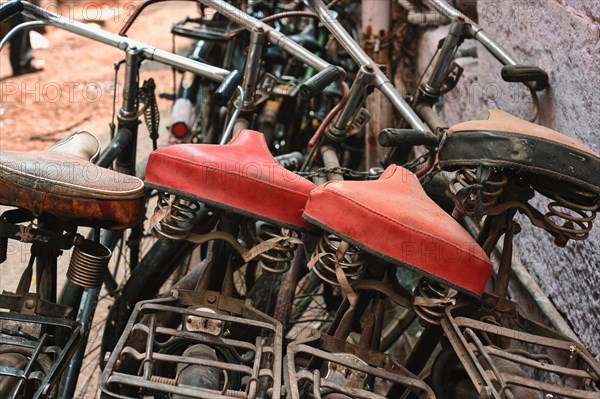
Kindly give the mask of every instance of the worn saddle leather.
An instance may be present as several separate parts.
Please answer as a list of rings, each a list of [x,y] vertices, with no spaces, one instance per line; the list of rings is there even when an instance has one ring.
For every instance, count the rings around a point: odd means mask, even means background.
[[[408,267],[435,280],[448,284],[472,295],[481,295],[492,272],[490,260],[473,238],[449,215],[436,205],[423,190],[417,177],[409,171],[396,165],[390,165],[377,181],[331,181],[312,190],[304,214],[305,219],[342,238],[370,253],[396,265]]]
[[[600,156],[582,143],[548,128],[528,122],[499,110],[484,111],[479,120],[466,121],[450,127],[438,155],[439,165],[445,169],[454,169],[465,166],[485,165],[512,169],[530,176],[539,176],[573,184],[600,193]]]
[[[81,131],[71,134],[45,151],[20,152],[12,151],[0,151],[0,204],[27,209],[37,217],[49,215],[65,221],[73,221],[80,225],[88,225],[116,229],[123,229],[133,226],[140,220],[144,193],[143,183],[140,179],[94,165],[91,161],[98,157],[100,144],[94,136],[87,132]]]
[[[229,210],[292,229],[309,229],[313,227],[301,218],[310,191],[316,187],[313,183],[281,166],[273,157],[268,148],[263,134],[250,130],[240,130],[227,145],[193,144],[181,144],[159,149],[150,155],[146,170],[145,183],[151,188],[180,195],[185,198],[194,199],[218,208]]]

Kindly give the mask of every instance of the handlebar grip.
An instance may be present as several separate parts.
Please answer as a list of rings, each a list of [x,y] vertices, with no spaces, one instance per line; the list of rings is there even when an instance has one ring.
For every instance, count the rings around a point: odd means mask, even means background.
[[[505,82],[514,82],[525,83],[529,87],[537,91],[541,91],[547,88],[549,84],[549,78],[547,73],[539,67],[527,65],[507,65],[501,69],[501,76]]]
[[[412,129],[399,129],[387,128],[379,132],[378,141],[380,145],[384,147],[407,146],[415,146],[419,145],[432,146],[436,146],[439,142],[437,137],[431,132]]]
[[[24,7],[20,0],[14,0],[0,5],[0,22],[1,22],[22,11]]]
[[[316,74],[301,84],[300,89],[300,94],[302,98],[306,99],[314,97],[332,83],[339,80],[342,76],[342,71],[337,66],[332,65],[327,68]]]
[[[230,100],[234,93],[236,89],[243,81],[243,77],[241,73],[237,70],[233,70],[222,82],[219,86],[215,91],[213,95],[214,100],[217,106],[223,106]]]

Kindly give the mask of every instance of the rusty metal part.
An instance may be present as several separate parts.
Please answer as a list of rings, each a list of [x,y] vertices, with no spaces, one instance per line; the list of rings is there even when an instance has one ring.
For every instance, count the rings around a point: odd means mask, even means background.
[[[159,192],[159,196],[152,220],[151,230],[156,237],[164,239],[178,240],[184,239],[190,235],[192,230],[198,219],[200,206],[198,202],[182,198],[176,195],[163,192]]]
[[[278,296],[273,315],[273,317],[281,323],[284,331],[288,331],[288,326],[290,319],[295,295],[298,282],[306,260],[305,251],[303,247],[297,246],[291,268],[282,276]],[[301,238],[303,242],[307,238],[304,234]]]
[[[453,288],[448,288],[422,277],[418,283],[413,296],[413,309],[417,315],[430,324],[435,325],[439,325],[441,320],[445,315],[445,310],[448,306],[457,304],[458,291]]]
[[[222,321],[211,317],[189,315],[184,319],[183,328],[185,331],[201,333],[207,334],[215,336],[220,336],[224,331],[225,326]],[[203,307],[199,307],[194,310],[212,314],[220,313],[212,308]]]
[[[515,235],[521,231],[520,225],[513,220],[514,215],[513,212],[508,212],[506,216],[506,227],[504,230],[504,239],[503,250],[500,258],[500,262],[495,283],[494,294],[503,298],[507,296],[511,271],[512,258],[513,254],[513,240]]]
[[[557,246],[565,246],[569,240],[583,240],[587,238],[600,205],[600,196],[596,193],[570,185],[551,182],[541,177],[532,180],[530,176],[522,174],[517,175],[480,165],[476,171],[466,168],[458,170],[450,187],[455,196],[455,210],[453,214],[457,219],[465,215],[481,218],[484,214],[488,216],[485,221],[477,240],[488,255],[492,252],[502,235],[508,232],[504,240],[504,253],[512,252],[512,238],[521,228],[513,223],[512,219],[517,211],[527,217],[534,226],[544,229],[552,235]],[[552,200],[548,205],[548,212],[543,214],[528,202],[534,195],[534,189]],[[511,260],[509,253],[501,256],[506,267],[501,268],[501,278],[509,272]],[[501,280],[501,287],[507,286],[507,281]],[[507,288],[499,288],[505,292]],[[500,295],[502,291],[495,291]]]
[[[119,386],[133,387],[147,393],[158,392],[194,398],[220,398],[235,397],[252,399],[257,397],[257,392],[268,389],[273,399],[280,399],[281,389],[283,332],[280,323],[246,304],[243,308],[241,317],[190,309],[174,297],[163,299],[157,299],[138,303],[123,335],[111,355],[100,379],[100,390],[108,397],[119,397]],[[221,382],[219,389],[211,389],[204,387],[177,386],[173,385],[172,377],[156,374],[153,364],[169,364],[182,368],[189,365],[199,368],[209,368],[225,374],[236,373],[242,376],[243,385],[234,389]],[[144,317],[159,312],[173,312],[183,318],[194,317],[217,320],[228,327],[221,336],[164,327],[153,322],[154,318]],[[229,350],[236,354],[236,362],[199,356],[175,355],[159,350],[164,346],[159,342],[172,342],[176,340],[209,347],[218,350]],[[135,334],[141,335],[142,339],[136,338],[135,347],[130,345]],[[271,368],[263,368],[266,358],[270,359]],[[122,367],[126,362],[133,363],[133,367]],[[246,334],[234,334],[243,328]]]
[[[84,288],[99,288],[103,285],[104,279],[112,253],[109,249],[100,243],[79,237],[76,241],[71,257],[67,274],[67,278],[72,282]]]
[[[338,384],[361,389],[365,386],[366,380],[368,376],[367,374],[353,369],[342,364],[338,364],[334,362],[327,362],[327,372],[324,379],[334,382]],[[341,353],[336,355],[341,359],[351,363],[368,366],[368,364],[353,354]]]
[[[483,397],[504,399],[519,396],[514,394],[517,389],[525,388],[546,397],[596,398],[600,396],[600,367],[590,354],[578,343],[569,339],[546,327],[527,319],[518,304],[505,299],[487,295],[483,302],[491,306],[498,316],[492,318],[486,317],[476,318],[453,315],[459,311],[456,307],[447,307],[446,316],[442,321],[442,327],[449,341],[479,394]]]
[[[290,268],[298,245],[295,241],[298,239],[298,233],[286,228],[280,228],[269,224],[262,223],[258,224],[255,238],[257,245],[269,240],[278,239],[272,248],[258,255],[258,264],[264,271],[278,274],[287,272]]]
[[[373,391],[373,387],[365,386],[359,386],[361,381],[366,382],[368,378],[375,378],[381,381],[400,384],[415,393],[418,398],[436,398],[425,382],[406,370],[392,355],[366,348],[314,331],[308,338],[290,343],[287,348],[285,381],[286,385],[286,391],[292,399],[301,399],[301,387],[313,386],[311,392],[315,398],[321,398],[324,391],[328,395],[335,393],[352,397],[380,399],[386,397]],[[326,363],[329,370],[335,369],[338,373],[335,377],[331,372],[322,378],[319,369],[302,366],[302,358],[308,357],[321,360],[317,363]]]
[[[323,280],[328,283],[335,285],[340,285],[336,270],[341,269],[346,278],[351,287],[363,279],[365,271],[363,251],[352,245],[348,246],[343,256],[338,257],[338,252],[344,241],[334,235],[330,235],[324,234],[320,240],[311,258],[311,263],[314,267],[314,272]]]
[[[430,324],[423,331],[409,356],[404,363],[404,367],[410,372],[416,375],[420,375],[425,367],[432,354],[443,336],[443,332],[440,326],[436,325]],[[391,386],[386,397],[390,398],[401,398],[406,390],[406,387],[396,383]]]
[[[320,152],[323,160],[324,168],[338,168],[341,166],[337,155],[336,150],[333,146],[325,145],[320,148]],[[343,181],[344,178],[342,173],[332,171],[332,172],[327,174],[327,180]]]
[[[579,240],[583,240],[587,238],[592,228],[592,223],[596,216],[597,212],[600,207],[600,199],[598,194],[580,189],[573,192],[556,192],[551,194],[554,201],[548,204],[548,211],[543,217],[545,222],[555,231],[559,232],[564,238],[564,244],[568,239]],[[565,222],[561,226],[557,223],[561,220]],[[572,196],[572,200],[567,198]]]
[[[56,392],[62,372],[81,343],[81,329],[79,324],[61,317],[51,317],[34,314],[23,314],[15,312],[0,312],[0,323],[2,330],[0,337],[0,356],[2,356],[2,366],[5,366],[4,359],[22,355],[26,357],[26,364],[22,365],[13,364],[13,366],[3,370],[0,384],[4,389],[5,378],[15,377],[19,380],[15,384],[9,383],[12,397],[22,397],[25,391],[25,385],[31,384],[35,389],[28,392],[28,397],[36,399],[46,397]],[[54,337],[59,334],[64,338],[64,342],[57,342]],[[39,336],[32,336],[28,331],[40,331]],[[34,302],[29,307],[26,300],[25,307],[37,308]],[[0,303],[0,308],[7,309],[4,303]],[[37,326],[25,330],[24,326]],[[1,295],[0,300],[5,299],[5,295]],[[2,395],[10,393],[2,390]]]
[[[370,290],[380,292],[393,302],[405,308],[411,308],[411,295],[401,286],[393,281],[391,282],[385,282],[374,280],[363,280],[352,286],[357,290]]]
[[[450,184],[450,190],[455,197],[455,209],[453,213],[454,217],[459,219],[466,215],[480,219],[487,213],[487,210],[496,204],[505,187],[508,182],[508,179],[505,174],[480,165],[476,170],[465,167],[459,169],[455,174]]]

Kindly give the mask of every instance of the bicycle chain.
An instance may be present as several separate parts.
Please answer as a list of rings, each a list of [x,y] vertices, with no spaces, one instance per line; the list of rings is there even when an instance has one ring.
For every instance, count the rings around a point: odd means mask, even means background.
[[[353,170],[349,168],[343,167],[323,167],[310,172],[295,172],[298,174],[308,179],[315,177],[324,177],[331,173],[343,174],[342,175],[353,178],[360,178],[364,180],[370,179],[373,180],[379,178],[383,171],[371,172],[361,172]]]
[[[383,172],[383,170],[373,169],[370,171],[356,171],[352,169],[344,167],[322,167],[310,172],[294,172],[308,179],[315,177],[325,177],[329,174],[334,173],[341,174],[345,177],[348,177],[356,179],[369,180],[375,180],[379,178]],[[414,172],[418,166],[424,164],[434,151],[432,150],[415,159],[415,160],[409,162],[402,165],[402,167],[411,171]],[[430,171],[424,176],[426,176],[432,172]]]

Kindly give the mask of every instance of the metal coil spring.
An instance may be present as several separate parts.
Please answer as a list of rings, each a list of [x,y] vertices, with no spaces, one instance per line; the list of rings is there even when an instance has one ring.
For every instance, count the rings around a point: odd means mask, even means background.
[[[103,245],[86,239],[79,239],[74,248],[67,273],[69,280],[78,285],[85,288],[98,288],[102,286],[109,261],[111,257],[111,251]]]
[[[351,286],[362,280],[366,269],[364,263],[364,253],[361,249],[349,244],[347,250],[341,255],[341,259],[338,259],[338,250],[344,241],[335,235],[323,235],[318,244],[313,255],[315,273],[323,280],[334,285],[340,285],[336,273],[336,265],[339,264],[348,282]]]
[[[296,249],[299,244],[292,242],[291,238],[298,238],[298,234],[291,230],[284,228],[280,228],[267,224],[259,224],[257,227],[256,241],[261,242],[275,238],[282,239],[276,243],[274,247],[258,255],[258,265],[264,270],[271,273],[285,273],[290,269],[292,260]]]
[[[178,240],[184,239],[188,237],[199,217],[198,211],[201,205],[197,202],[185,199],[178,196],[162,192],[159,196],[153,217],[158,221],[152,227],[153,234],[159,238]]]
[[[178,384],[177,383],[176,379],[172,378],[154,375],[151,375],[150,378],[151,381],[156,383],[168,385],[172,386],[176,386]]]
[[[507,176],[502,173],[492,172],[488,178],[482,183],[477,183],[477,176],[475,170],[465,167],[463,167],[456,172],[450,184],[450,190],[455,197],[456,205],[462,212],[466,216],[475,217],[480,217],[484,215],[486,211],[496,204],[505,187],[508,182]],[[475,187],[472,192],[463,202],[459,203],[459,197],[461,196],[456,194],[466,187]]]
[[[8,239],[4,237],[0,237],[0,264],[4,262],[7,258]]]
[[[439,326],[441,318],[445,317],[445,308],[449,305],[455,303],[455,297],[458,292],[454,289],[445,287],[440,284],[432,282],[425,278],[420,279],[414,292],[413,301],[413,308],[419,317],[431,324]]]
[[[544,215],[544,219],[554,230],[559,232],[564,237],[568,239],[579,240],[583,240],[587,238],[592,228],[592,222],[595,218],[600,205],[598,201],[598,194],[582,190],[578,190],[568,194],[573,199],[569,200],[566,198],[567,193],[555,193],[553,196],[554,201],[548,204],[548,212]],[[565,222],[561,225],[557,222],[561,220]]]

